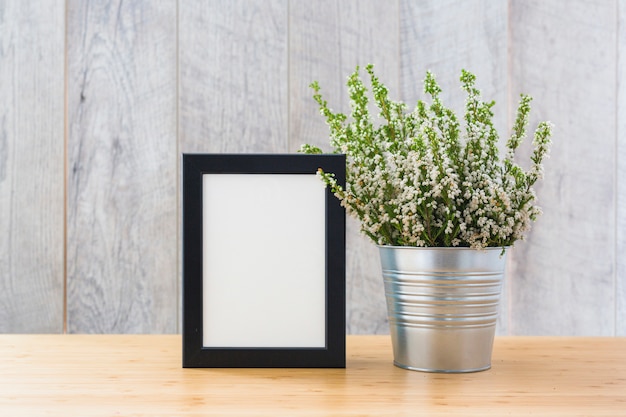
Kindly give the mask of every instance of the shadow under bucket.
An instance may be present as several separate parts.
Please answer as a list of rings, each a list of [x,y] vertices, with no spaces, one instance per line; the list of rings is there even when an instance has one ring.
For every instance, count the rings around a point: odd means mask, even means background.
[[[506,254],[501,247],[478,250],[467,248],[427,248],[379,246],[380,255],[394,356],[394,364],[399,367],[418,371],[456,373],[482,371],[491,368],[491,357],[500,297],[506,262]]]

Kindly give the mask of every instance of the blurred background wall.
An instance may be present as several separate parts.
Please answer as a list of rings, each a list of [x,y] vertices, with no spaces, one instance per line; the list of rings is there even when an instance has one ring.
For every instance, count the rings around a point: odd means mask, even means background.
[[[526,241],[518,243],[510,255],[498,333],[502,335],[626,335],[626,25],[626,0],[384,0],[170,0],[164,1],[0,0],[0,333],[175,333],[180,331],[180,154],[184,152],[294,153],[303,142],[327,145],[327,129],[312,99],[308,83],[317,79],[333,109],[348,111],[345,80],[358,64],[372,63],[393,97],[413,105],[421,95],[424,72],[432,69],[444,90],[444,101],[459,109],[464,99],[458,80],[462,67],[476,73],[484,98],[496,100],[496,124],[503,138],[507,138],[520,92],[533,95],[532,129],[538,120],[551,120],[556,126],[551,159],[547,160],[545,180],[537,189],[544,212]],[[349,220],[347,252],[347,321],[349,333],[384,333],[388,331],[376,248],[357,233],[358,226]]]

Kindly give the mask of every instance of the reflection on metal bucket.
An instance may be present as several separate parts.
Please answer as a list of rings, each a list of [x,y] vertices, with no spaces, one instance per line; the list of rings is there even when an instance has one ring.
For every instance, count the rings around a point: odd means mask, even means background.
[[[466,248],[424,248],[379,246],[395,365],[408,369],[433,372],[473,372],[491,368],[491,356],[502,283],[505,267],[505,256],[501,247],[478,250]]]

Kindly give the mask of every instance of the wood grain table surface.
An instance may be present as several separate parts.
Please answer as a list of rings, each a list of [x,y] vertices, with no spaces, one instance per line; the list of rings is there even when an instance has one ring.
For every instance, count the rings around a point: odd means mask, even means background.
[[[347,369],[182,369],[181,335],[0,335],[0,416],[347,416],[626,416],[626,338],[526,337],[496,337],[491,370],[467,374],[438,374],[409,371],[394,367],[389,336],[347,336]]]

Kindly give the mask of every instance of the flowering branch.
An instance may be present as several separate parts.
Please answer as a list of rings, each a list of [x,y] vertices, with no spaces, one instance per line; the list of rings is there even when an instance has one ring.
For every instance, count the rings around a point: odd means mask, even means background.
[[[491,246],[509,246],[523,237],[542,210],[535,205],[536,196],[532,187],[543,175],[542,161],[548,156],[552,126],[549,122],[541,122],[535,130],[530,170],[524,171],[515,161],[515,152],[525,137],[531,98],[522,94],[511,136],[507,142],[505,156],[501,161],[498,149],[498,134],[492,122],[494,102],[483,102],[473,74],[463,69],[460,80],[467,95],[463,130],[454,112],[443,104],[440,98],[441,89],[432,73],[428,72],[424,81],[424,90],[431,100],[430,104],[420,100],[413,111],[406,113],[406,104],[390,100],[387,89],[376,76],[371,64],[365,67],[370,79],[372,97],[379,110],[379,122],[376,126],[369,112],[369,92],[360,77],[358,67],[347,81],[351,111],[350,117],[330,110],[317,82],[311,84],[315,99],[330,129],[331,152],[347,154],[346,187],[339,186],[333,174],[321,171],[317,173],[342,203],[349,214],[360,220],[362,232],[379,245],[447,247],[464,246],[478,249]],[[303,144],[301,153],[322,153],[321,148]]]

